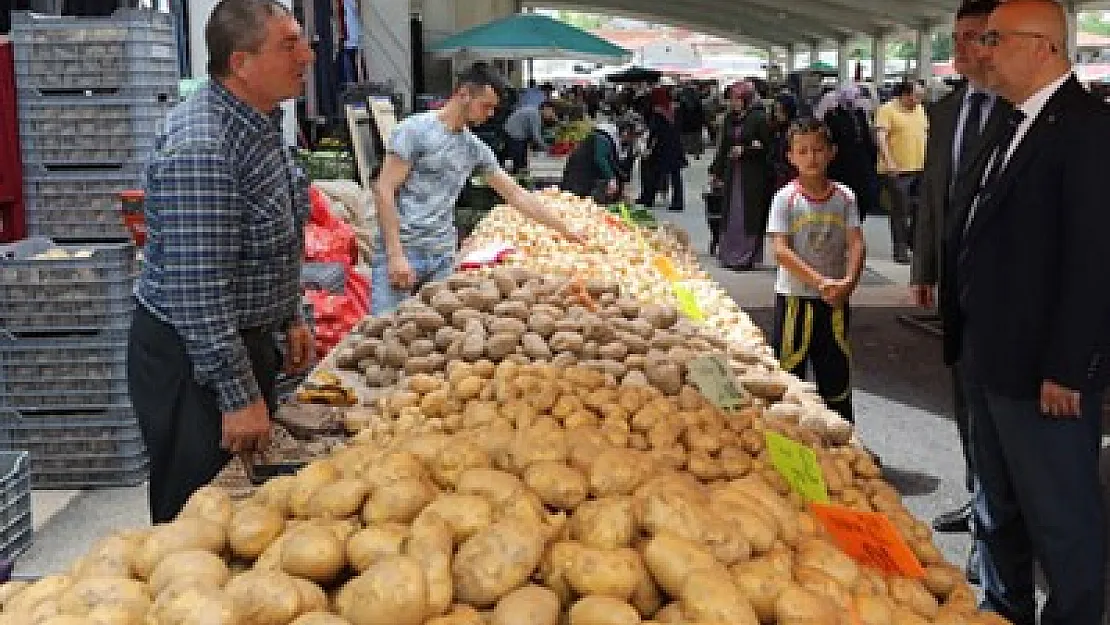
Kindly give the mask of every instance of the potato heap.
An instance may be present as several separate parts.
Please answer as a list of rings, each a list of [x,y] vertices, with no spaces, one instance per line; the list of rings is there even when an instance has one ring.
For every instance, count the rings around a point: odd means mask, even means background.
[[[652,261],[655,256],[662,255],[671,261],[679,282],[695,294],[706,317],[705,326],[721,337],[742,345],[763,343],[762,333],[724,290],[699,266],[696,256],[664,228],[655,231],[621,223],[592,201],[551,189],[537,194],[547,206],[568,220],[573,227],[588,234],[589,243],[584,246],[566,242],[545,227],[529,220],[508,207],[496,207],[479,225],[471,236],[469,246],[475,248],[497,242],[510,244],[519,251],[505,260],[507,265],[524,267],[548,274],[599,280],[619,284],[622,294],[648,303],[675,304],[675,297],[669,282]]]
[[[338,369],[360,371],[370,387],[390,387],[406,376],[445,372],[452,362],[548,362],[560,367],[579,364],[607,373],[624,385],[652,385],[669,395],[678,395],[688,383],[687,364],[696,357],[717,352],[728,361],[751,396],[750,403],[786,404],[780,409],[784,415],[801,418],[830,442],[844,443],[852,436],[851,426],[825,407],[812,387],[783,372],[766,346],[744,348],[712,334],[678,314],[672,306],[640,303],[617,295],[615,286],[597,282],[578,284],[565,279],[540,277],[527,271],[501,268],[490,271],[458,274],[440,282],[424,285],[419,297],[407,301],[393,314],[364,320],[337,350],[334,363]]]
[[[916,550],[928,573],[921,582],[861,568],[836,547],[772,468],[757,438],[759,425],[798,435],[801,429],[785,421],[715,422],[720,438],[736,435],[742,450],[714,476],[675,469],[666,456],[610,444],[616,433],[605,425],[568,427],[567,419],[535,414],[520,399],[553,387],[552,405],[572,408],[580,385],[616,392],[601,406],[605,413],[631,412],[646,421],[662,393],[650,387],[613,388],[593,382],[599,374],[587,368],[508,365],[493,379],[468,374],[448,383],[461,389],[498,385],[489,422],[455,434],[406,434],[384,442],[362,437],[293,475],[272,479],[249,499],[236,501],[212,486],[197,492],[175,522],[105,538],[62,575],[0,587],[0,625],[636,625],[643,622],[754,625],[899,625],[992,623],[998,620],[976,612],[975,597],[957,568],[944,564],[929,542],[928,529],[913,521],[865,454],[850,448],[820,449],[834,499],[858,509],[886,511]],[[682,418],[703,424],[682,433],[691,443],[714,411],[688,397]],[[418,399],[444,390],[425,375],[410,382]],[[541,374],[550,385],[533,384]]]

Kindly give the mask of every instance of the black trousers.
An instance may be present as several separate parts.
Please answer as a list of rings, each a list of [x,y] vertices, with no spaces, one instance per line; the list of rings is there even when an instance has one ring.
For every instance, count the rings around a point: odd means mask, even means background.
[[[974,492],[975,469],[971,430],[972,426],[970,420],[963,380],[960,371],[960,365],[956,364],[949,369],[952,375],[953,387],[954,418],[957,428],[965,463],[965,484],[969,494]]]
[[[141,303],[137,302],[130,332],[127,361],[129,393],[150,461],[149,503],[152,523],[167,522],[175,517],[195,490],[211,481],[232,457],[221,447],[222,417],[214,391],[198,384],[183,340],[174,328],[156,318]],[[254,374],[272,414],[275,407],[275,379],[282,362],[272,330],[242,330],[240,334],[248,351]]]
[[[1047,582],[1047,598],[1039,619],[1041,625],[1102,625],[1106,571],[1107,525],[1099,473],[1102,391],[1082,394],[1080,416],[1072,418],[1050,418],[1041,413],[1038,397],[1014,398],[1000,395],[981,382],[981,369],[967,347],[972,330],[968,330],[963,341],[965,348],[960,367],[969,412],[977,483],[974,508],[976,533],[984,595],[981,608],[999,613],[1015,625],[1038,624],[1033,563],[1039,564]]]
[[[812,365],[819,393],[829,407],[850,423],[854,423],[851,395],[851,356],[847,335],[849,323],[849,310],[846,305],[835,309],[820,299],[786,295],[776,295],[773,343],[776,355],[784,369],[802,379],[806,378],[807,365]]]
[[[506,141],[506,152],[505,157],[513,162],[508,172],[513,174],[517,173],[528,168],[529,164],[529,146],[530,142],[528,139],[520,140],[508,137]]]

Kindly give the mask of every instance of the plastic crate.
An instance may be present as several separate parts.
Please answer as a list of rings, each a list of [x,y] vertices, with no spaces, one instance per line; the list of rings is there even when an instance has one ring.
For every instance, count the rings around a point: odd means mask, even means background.
[[[176,96],[176,82],[179,78],[176,39],[172,24],[165,15],[154,12],[124,11],[107,18],[53,17],[24,13],[13,14],[11,36],[14,46],[14,66],[20,89],[31,94],[42,95],[88,90],[98,93],[116,93],[137,88],[161,90]]]
[[[64,409],[98,409],[129,404],[126,370],[127,328],[119,328],[83,334],[69,334],[57,336],[12,335],[0,336],[0,407],[20,411],[44,411]]]
[[[144,448],[139,429],[133,411],[127,404],[116,407],[97,411],[57,412],[37,413],[6,411],[0,412],[0,450],[26,450],[34,457],[50,458],[74,456],[120,456],[129,458],[143,452]]]
[[[21,553],[30,545],[33,533],[31,499],[31,480],[29,454],[24,451],[0,452],[0,558],[13,559]]]
[[[117,144],[109,138],[96,144],[83,143],[84,147],[63,147],[64,140],[56,138],[46,139],[37,143],[39,147],[22,144],[22,159],[25,164],[31,166],[37,165],[53,171],[75,169],[103,168],[108,169],[122,168],[130,164],[148,162],[154,151],[155,136],[151,135],[145,137],[135,136],[130,141]],[[49,149],[42,145],[50,145]]]
[[[96,96],[92,97],[66,97],[25,99],[19,102],[19,121],[21,144],[26,150],[76,149],[80,150],[96,148],[108,142],[124,147],[145,144],[162,130],[166,116],[175,103],[168,101],[159,102],[156,98],[142,98]]]
[[[31,480],[36,489],[73,489],[136,486],[145,482],[148,476],[149,461],[144,452],[130,457],[111,458],[107,457],[70,457],[68,461],[56,460],[37,461],[31,458]]]
[[[138,268],[133,245],[129,243],[70,245],[58,245],[48,239],[39,237],[0,247],[0,328],[16,332],[95,329],[120,324],[120,316],[130,310],[133,277]],[[88,254],[81,258],[35,259],[35,255],[55,247],[63,249],[69,254]]]
[[[119,210],[90,210],[77,208],[67,209],[43,209],[33,208],[27,210],[26,216],[28,233],[33,236],[46,237],[62,241],[121,241],[130,240],[131,236],[127,229]]]

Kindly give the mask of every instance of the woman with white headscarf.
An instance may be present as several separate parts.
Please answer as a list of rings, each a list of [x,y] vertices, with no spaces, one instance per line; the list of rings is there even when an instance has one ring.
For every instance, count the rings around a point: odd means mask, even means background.
[[[865,215],[878,211],[879,184],[877,171],[878,149],[866,109],[860,105],[860,90],[854,85],[846,85],[831,94],[833,98],[833,104],[823,115],[822,119],[829,128],[831,137],[836,147],[836,154],[829,168],[829,177],[848,186],[856,195],[861,220]]]

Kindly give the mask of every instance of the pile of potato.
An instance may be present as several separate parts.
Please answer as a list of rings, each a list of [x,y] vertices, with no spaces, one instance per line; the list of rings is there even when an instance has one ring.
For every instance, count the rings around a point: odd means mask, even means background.
[[[446,372],[451,362],[548,362],[560,367],[582,365],[602,371],[623,385],[651,385],[674,397],[689,385],[687,365],[694,358],[715,352],[727,360],[750,396],[750,404],[783,404],[782,413],[795,417],[804,416],[807,424],[831,442],[844,443],[852,436],[852,427],[826,408],[812,387],[781,371],[771,351],[764,346],[744,348],[728,342],[678,314],[673,306],[641,303],[618,295],[616,286],[596,281],[578,284],[563,278],[542,277],[523,269],[498,268],[486,271],[457,274],[444,281],[425,285],[418,296],[406,302],[393,314],[365,319],[336,351],[334,365],[342,370],[360,371],[369,387],[391,387],[407,376]]]
[[[653,262],[656,255],[668,258],[679,282],[695,294],[705,317],[704,325],[718,335],[740,345],[758,345],[763,343],[762,333],[732,299],[699,265],[696,255],[666,228],[653,230],[621,223],[591,200],[550,189],[537,194],[543,202],[588,236],[588,245],[573,244],[561,239],[547,228],[529,220],[508,207],[497,207],[481,222],[469,239],[469,246],[476,248],[492,243],[508,243],[520,252],[506,257],[506,265],[523,267],[553,275],[594,279],[617,284],[624,295],[649,303],[675,304],[675,296],[668,280]]]
[[[804,429],[783,420],[731,420],[688,394],[679,415],[691,425],[679,434],[690,445],[713,445],[710,439],[739,440],[737,452],[710,475],[680,469],[667,456],[617,444],[620,414],[634,414],[628,437],[661,435],[646,423],[667,424],[672,404],[658,389],[644,386],[613,388],[597,383],[599,373],[583,367],[513,366],[510,362],[485,379],[476,365],[444,382],[427,375],[411,378],[409,392],[422,400],[449,387],[455,395],[481,395],[482,388],[495,387],[489,415],[456,434],[401,434],[381,440],[365,435],[291,476],[274,478],[246,500],[234,501],[218,487],[199,490],[173,523],[107,537],[63,573],[35,582],[0,586],[0,625],[632,625],[649,622],[751,625],[898,625],[998,623],[998,618],[977,612],[975,597],[958,568],[943,563],[924,526],[912,519],[865,453],[852,448],[818,449],[834,500],[857,509],[883,511],[891,517],[927,570],[922,581],[885,575],[858,565],[839,550],[768,462],[759,427],[805,437]],[[580,385],[592,387],[606,417],[600,425],[566,423],[582,412],[575,405]],[[539,414],[525,401],[551,387],[552,414]]]

